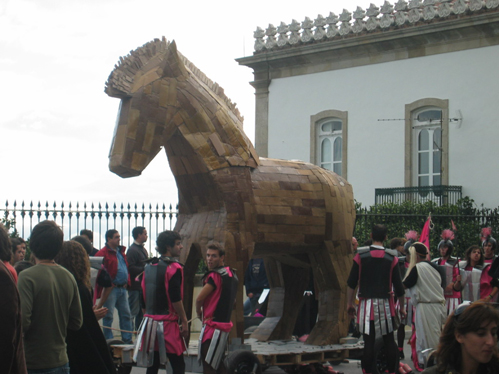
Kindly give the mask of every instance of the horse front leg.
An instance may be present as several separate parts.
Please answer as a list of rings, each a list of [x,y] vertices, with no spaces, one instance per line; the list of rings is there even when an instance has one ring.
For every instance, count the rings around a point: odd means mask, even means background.
[[[188,253],[186,257],[184,268],[184,296],[183,301],[184,307],[186,314],[188,320],[191,320],[192,316],[193,308],[193,301],[195,282],[195,278],[199,263],[202,259],[201,250],[199,244],[193,243],[188,250]]]

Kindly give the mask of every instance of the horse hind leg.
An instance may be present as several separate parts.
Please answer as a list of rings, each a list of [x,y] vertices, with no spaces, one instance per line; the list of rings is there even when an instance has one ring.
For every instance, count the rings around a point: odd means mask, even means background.
[[[346,292],[346,284],[351,263],[351,256],[346,255],[349,249],[346,242],[340,245],[334,246],[332,241],[328,241],[320,251],[310,254],[315,283],[318,291],[319,305],[318,318],[316,323],[306,342],[307,344],[318,345],[336,344],[339,343],[340,338],[346,336],[348,331],[348,316],[346,310],[347,297]]]
[[[265,266],[270,287],[266,318],[252,334],[251,337],[260,341],[277,340],[287,340],[291,339],[296,321],[300,308],[304,292],[307,288],[309,281],[310,266],[301,267],[290,265],[288,260],[280,259],[289,263],[285,263],[276,258],[268,256],[265,260]]]

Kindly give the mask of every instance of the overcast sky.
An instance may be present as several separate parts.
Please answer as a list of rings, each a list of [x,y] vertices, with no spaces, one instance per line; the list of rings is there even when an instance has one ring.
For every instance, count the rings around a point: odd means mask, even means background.
[[[253,33],[257,26],[266,28],[270,22],[276,27],[283,21],[289,24],[293,18],[302,23],[306,16],[315,19],[319,13],[326,17],[331,11],[339,15],[344,7],[352,13],[358,5],[365,9],[370,4],[368,0],[312,1],[276,1],[182,0],[176,1],[130,0],[0,0],[0,80],[2,84],[0,96],[0,154],[2,162],[2,176],[0,186],[0,207],[4,206],[5,200],[16,201],[98,202],[177,203],[177,190],[164,152],[159,153],[141,176],[123,180],[108,170],[108,154],[120,100],[108,97],[103,91],[105,82],[119,57],[155,38],[165,37],[176,41],[178,49],[211,79],[220,84],[245,117],[244,128],[250,139],[254,141],[254,89],[249,84],[252,79],[252,69],[238,65],[235,59],[253,54]]]

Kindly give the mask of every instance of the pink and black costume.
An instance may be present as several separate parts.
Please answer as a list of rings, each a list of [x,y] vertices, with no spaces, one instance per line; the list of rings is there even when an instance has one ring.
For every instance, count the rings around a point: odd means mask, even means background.
[[[202,362],[206,373],[207,366],[211,366],[214,370],[218,369],[222,361],[229,333],[233,325],[231,321],[231,315],[234,305],[237,292],[238,279],[233,270],[228,267],[221,266],[205,274],[203,278],[203,285],[210,284],[214,289],[205,299],[203,305],[203,327],[199,337],[199,343],[198,360]]]
[[[401,297],[405,294],[398,265],[398,258],[389,253],[382,247],[372,245],[368,251],[356,254],[347,283],[350,288],[354,289],[358,286],[359,305],[357,315],[357,321],[359,325],[359,331],[363,333],[365,346],[362,362],[363,373],[370,373],[372,369],[371,365],[374,361],[374,341],[376,336],[382,336],[385,344],[390,373],[394,372],[397,360],[398,351],[394,339],[393,332],[396,328],[394,323],[395,309],[394,296]]]
[[[465,261],[460,261],[459,266],[461,271],[462,281],[462,297],[463,301],[476,301],[482,299],[487,299],[494,287],[499,287],[499,283],[497,279],[492,277],[489,273],[491,265],[490,263],[484,263],[484,265],[473,267]],[[497,294],[489,300],[492,302],[497,302]]]
[[[484,258],[485,264],[491,264],[487,271],[488,275],[492,280],[492,287],[499,286],[499,257],[496,255],[494,255],[490,258]],[[482,248],[487,244],[492,244],[492,251],[495,253],[498,247],[497,242],[491,235],[491,228],[483,228],[482,231]],[[497,300],[497,294],[496,296],[493,301]]]
[[[485,227],[487,228],[483,228],[481,232],[482,248],[484,248],[486,244],[490,244],[492,247],[492,251],[494,254],[497,250],[497,241],[491,236],[492,234],[492,229],[489,227]],[[493,254],[493,256],[488,258],[484,257],[484,262],[486,263],[493,264],[498,257],[497,255]]]
[[[135,348],[134,359],[138,366],[149,368],[147,373],[157,373],[160,364],[165,365],[169,359],[174,374],[182,374],[186,371],[183,356],[186,346],[180,332],[178,315],[175,311],[173,303],[183,300],[183,265],[173,258],[164,256],[159,259],[152,259],[145,267],[141,285],[145,304],[145,314],[139,329]]]
[[[392,289],[392,284],[396,297],[402,296],[405,292],[402,284],[400,272],[397,266],[398,262],[398,258],[386,252],[384,248],[376,246],[371,246],[369,251],[357,254],[354,258],[354,262],[347,283],[350,288],[355,289],[359,284],[359,309],[357,315],[357,320],[360,332],[368,335],[375,332],[378,336],[393,332],[393,322],[392,320],[395,315],[395,307]],[[371,331],[370,322],[374,322],[374,331]]]
[[[446,260],[444,257],[433,259],[431,262],[437,265],[442,266],[445,271],[445,283],[446,287],[451,284],[454,284],[452,290],[444,290],[445,304],[447,311],[447,315],[450,315],[461,302],[461,292],[455,289],[455,285],[457,282],[457,278],[460,274],[458,263],[458,259],[452,256],[453,250],[454,248],[452,240],[454,239],[454,232],[446,228],[441,235],[442,239],[439,243],[437,248],[439,251],[443,248],[448,247],[445,254]]]

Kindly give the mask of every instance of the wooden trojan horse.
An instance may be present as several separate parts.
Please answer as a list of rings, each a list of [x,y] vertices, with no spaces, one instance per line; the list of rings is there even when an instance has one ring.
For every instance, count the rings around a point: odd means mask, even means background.
[[[347,333],[346,298],[346,282],[351,264],[351,238],[355,217],[352,186],[340,176],[310,163],[260,158],[242,129],[242,118],[235,106],[225,95],[222,88],[210,80],[178,51],[175,42],[168,42],[163,38],[148,43],[122,58],[109,77],[104,91],[110,96],[120,98],[121,105],[110,152],[110,170],[122,177],[138,176],[164,146],[177,185],[179,197],[178,219],[175,228],[181,235],[184,248],[181,259],[185,266],[185,306],[189,314],[192,309],[193,279],[199,260],[204,256],[208,242],[220,242],[226,249],[225,263],[236,269],[241,281],[234,316],[237,336],[243,337],[243,277],[248,261],[252,256],[264,258],[271,289],[267,317],[252,335],[260,340],[287,339],[291,337],[301,300],[312,268],[319,301],[318,322],[307,340],[311,344],[334,344]]]

